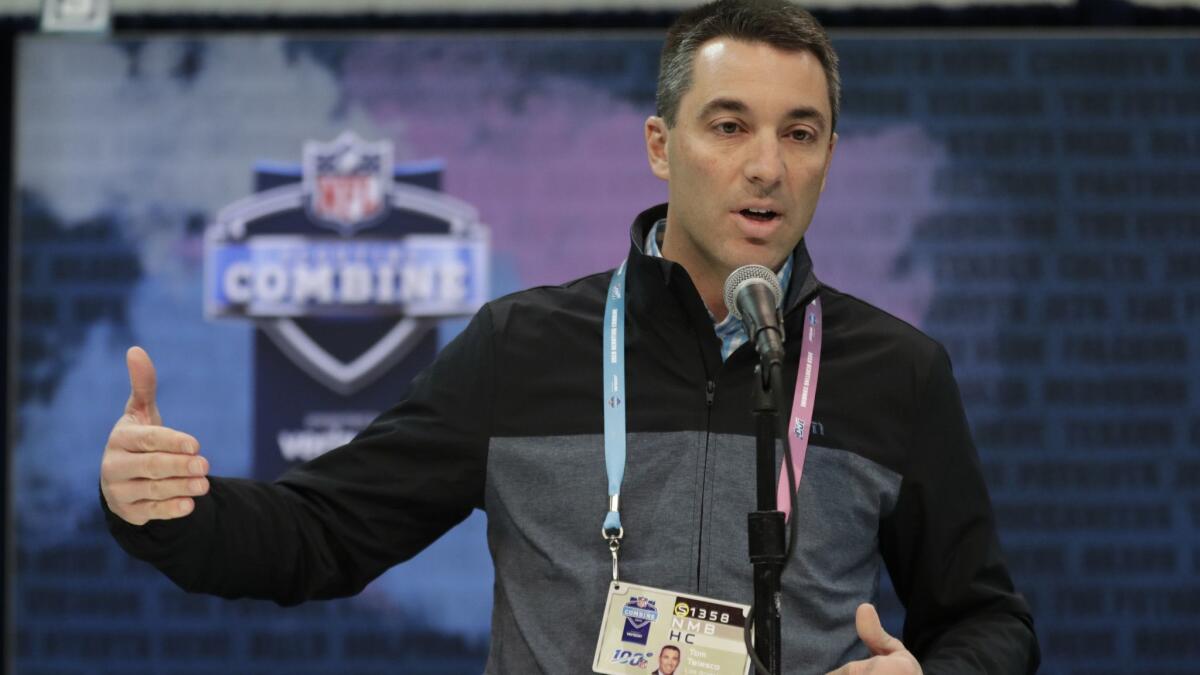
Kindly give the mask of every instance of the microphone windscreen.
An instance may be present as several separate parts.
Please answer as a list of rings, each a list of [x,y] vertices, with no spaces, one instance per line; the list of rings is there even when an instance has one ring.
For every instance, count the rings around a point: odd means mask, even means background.
[[[742,314],[737,305],[737,298],[742,288],[749,284],[765,284],[774,299],[773,304],[776,309],[781,304],[783,295],[782,288],[775,273],[765,266],[753,264],[736,268],[727,278],[724,285],[724,301],[729,312],[737,319],[743,320]]]

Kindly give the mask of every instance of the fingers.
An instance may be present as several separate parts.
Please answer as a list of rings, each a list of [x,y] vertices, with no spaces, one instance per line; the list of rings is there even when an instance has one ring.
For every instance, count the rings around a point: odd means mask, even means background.
[[[863,603],[856,610],[856,628],[860,638],[874,656],[885,655],[905,650],[903,643],[899,640],[889,635],[882,627],[877,611],[871,604]]]
[[[184,517],[190,514],[195,508],[194,500],[190,498],[179,498],[165,501],[145,501],[123,506],[119,509],[112,509],[116,514],[126,521],[134,525],[141,526],[151,520],[167,520]]]
[[[192,435],[165,427],[134,424],[118,424],[111,432],[106,449],[112,449],[140,453],[158,452],[194,455],[199,452],[199,443]]]
[[[125,414],[132,417],[140,423],[153,425],[162,424],[156,403],[156,371],[148,354],[140,347],[134,346],[127,351],[126,359],[131,388],[131,393],[125,408]]]
[[[856,609],[856,631],[873,656],[868,659],[848,663],[827,675],[877,675],[903,673],[921,674],[920,664],[908,653],[901,641],[889,635],[883,628],[876,610],[871,604],[863,603]]]
[[[120,505],[130,505],[150,501],[163,502],[206,494],[209,488],[209,484],[207,478],[176,478],[157,480],[148,479],[124,481],[110,486],[109,493],[112,501]]]
[[[209,465],[205,457],[162,452],[148,452],[138,453],[115,450],[105,453],[101,465],[101,483],[115,484],[124,481],[143,479],[157,480],[175,478],[203,477],[208,474]]]
[[[195,507],[192,497],[207,494],[210,484],[206,477],[209,467],[207,460],[200,456],[161,452],[132,452],[110,449],[105,452],[101,465],[101,491],[110,510],[125,521],[140,526],[153,519],[169,519],[182,517],[191,513]]]

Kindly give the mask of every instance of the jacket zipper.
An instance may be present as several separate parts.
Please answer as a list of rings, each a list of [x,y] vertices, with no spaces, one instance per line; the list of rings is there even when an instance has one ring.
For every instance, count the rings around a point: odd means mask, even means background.
[[[715,395],[715,380],[707,379],[705,392],[707,411],[705,446],[703,458],[703,468],[701,476],[700,509],[698,528],[697,563],[697,576],[696,593],[702,593],[700,585],[703,554],[704,490],[705,482],[707,478],[707,464],[709,445],[709,440],[711,433],[711,418]]]

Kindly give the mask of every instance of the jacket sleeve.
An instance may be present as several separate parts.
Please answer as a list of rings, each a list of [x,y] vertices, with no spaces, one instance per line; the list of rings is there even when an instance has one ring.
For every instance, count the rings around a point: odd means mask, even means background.
[[[947,353],[938,346],[916,404],[916,421],[897,505],[881,526],[881,549],[900,600],[907,608],[902,640],[920,662],[926,675],[1016,674],[1036,672],[1040,657],[1029,606],[1015,591],[1001,552],[990,502]]]
[[[212,477],[210,493],[196,500],[196,510],[187,517],[132,526],[104,508],[109,529],[122,548],[135,557],[150,562],[185,590],[229,597],[257,597],[288,605],[308,600],[352,595],[394,564],[414,556],[482,504],[494,385],[493,334],[489,309],[485,306],[429,367],[414,379],[409,397],[376,419],[350,443],[291,470],[272,483]]]

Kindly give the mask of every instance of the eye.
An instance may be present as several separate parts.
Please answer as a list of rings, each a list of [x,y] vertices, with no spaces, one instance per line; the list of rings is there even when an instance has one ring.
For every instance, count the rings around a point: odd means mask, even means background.
[[[815,135],[807,129],[795,129],[789,133],[793,140],[802,141],[809,141],[814,139]]]
[[[739,131],[739,126],[736,122],[730,121],[725,121],[717,123],[715,126],[716,131],[724,135],[733,135]]]

